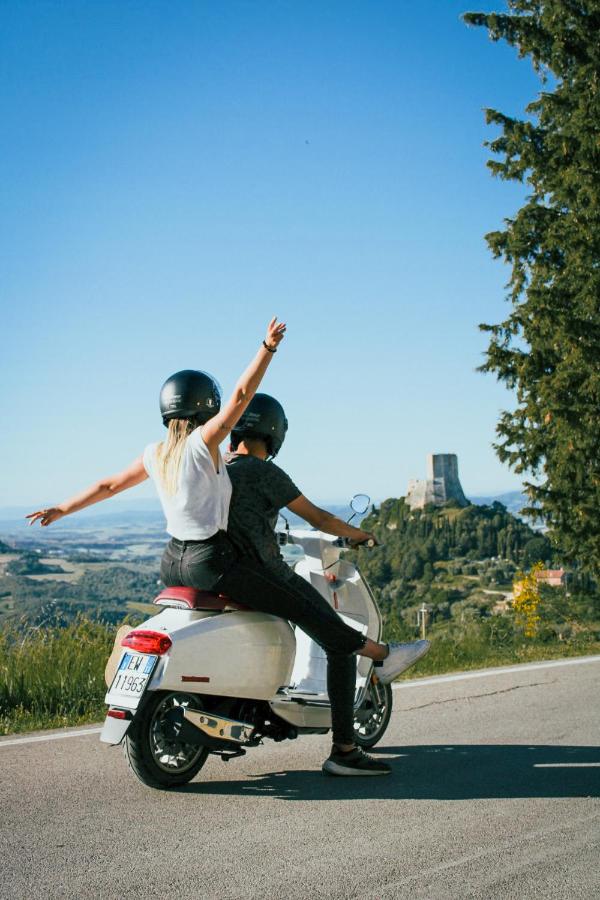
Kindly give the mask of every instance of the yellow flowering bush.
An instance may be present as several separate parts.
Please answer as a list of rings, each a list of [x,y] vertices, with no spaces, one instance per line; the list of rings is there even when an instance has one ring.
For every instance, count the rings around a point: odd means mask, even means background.
[[[536,636],[539,620],[538,609],[541,601],[540,588],[538,573],[544,571],[545,567],[541,561],[532,566],[528,574],[517,572],[513,583],[513,610],[517,625],[523,628],[524,636],[532,639]]]

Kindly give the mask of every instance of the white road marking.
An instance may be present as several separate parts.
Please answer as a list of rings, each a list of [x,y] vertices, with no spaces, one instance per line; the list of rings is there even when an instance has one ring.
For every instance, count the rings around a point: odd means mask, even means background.
[[[446,683],[490,676],[508,674],[564,666],[577,665],[589,663],[600,662],[600,655],[581,657],[532,663],[470,671],[452,675],[427,677],[393,683],[393,690],[407,688],[420,687],[435,684]]]
[[[393,683],[393,690],[426,686],[432,684],[445,683],[502,674],[508,674],[532,670],[555,667],[600,662],[600,655],[517,665],[479,670],[446,676],[436,676]],[[4,747],[72,738],[101,733],[102,727],[92,727],[84,730],[70,730],[58,733],[12,739],[0,739],[0,750]]]
[[[600,767],[600,762],[590,762],[586,763],[580,762],[575,762],[571,763],[558,763],[534,764],[534,768],[579,768]]]
[[[0,740],[0,750],[4,747],[25,744],[58,740],[100,733],[103,728],[97,727],[93,727],[85,730],[69,731],[46,735],[26,737],[22,738],[5,740]]]

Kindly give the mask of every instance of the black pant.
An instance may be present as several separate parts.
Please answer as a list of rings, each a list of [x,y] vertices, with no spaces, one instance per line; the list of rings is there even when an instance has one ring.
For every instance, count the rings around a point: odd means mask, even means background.
[[[161,564],[161,578],[167,586],[185,585],[202,590],[216,590],[256,610],[281,617],[295,623],[326,651],[328,662],[327,688],[331,704],[333,739],[337,744],[351,744],[354,739],[353,710],[356,676],[356,651],[364,645],[366,638],[342,620],[317,590],[302,578],[291,572],[283,578],[274,570],[247,559],[238,560],[225,532],[220,532],[208,541],[179,541],[173,538],[166,547]]]

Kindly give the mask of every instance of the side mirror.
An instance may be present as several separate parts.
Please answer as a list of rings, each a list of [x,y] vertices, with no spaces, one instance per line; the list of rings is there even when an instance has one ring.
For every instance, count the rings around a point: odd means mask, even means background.
[[[364,515],[367,511],[371,503],[371,498],[365,494],[355,494],[350,501],[350,506],[353,511],[353,513],[347,521],[348,525],[356,515]]]
[[[351,508],[355,514],[361,515],[366,513],[371,503],[371,498],[365,494],[355,494],[350,503]]]

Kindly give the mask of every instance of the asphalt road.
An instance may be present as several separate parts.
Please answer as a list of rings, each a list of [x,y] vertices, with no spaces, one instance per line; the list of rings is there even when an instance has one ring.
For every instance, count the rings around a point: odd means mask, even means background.
[[[0,897],[5,898],[299,898],[519,898],[598,898],[600,894],[600,750],[598,738],[600,657],[590,659],[407,683],[395,692],[395,712],[379,752],[393,763],[394,775],[382,778],[336,779],[322,777],[319,767],[329,746],[326,737],[312,736],[281,745],[266,744],[227,764],[212,756],[195,782],[176,793],[155,792],[139,784],[128,771],[120,749],[100,746],[97,731],[46,732],[37,738],[0,739]]]

